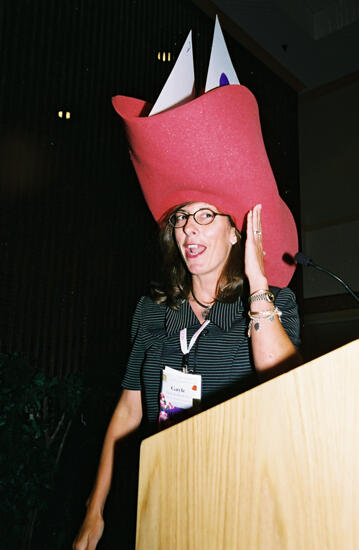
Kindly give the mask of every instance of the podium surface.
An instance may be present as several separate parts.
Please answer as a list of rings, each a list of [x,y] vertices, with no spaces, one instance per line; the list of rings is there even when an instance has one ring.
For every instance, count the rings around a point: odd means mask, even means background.
[[[141,444],[136,550],[359,550],[359,339],[337,350],[278,377],[145,440]]]

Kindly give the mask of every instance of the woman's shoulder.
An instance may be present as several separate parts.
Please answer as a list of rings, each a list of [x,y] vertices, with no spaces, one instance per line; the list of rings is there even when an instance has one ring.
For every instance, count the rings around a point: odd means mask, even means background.
[[[155,303],[150,296],[144,295],[139,298],[136,308],[135,316],[140,318],[142,323],[148,324],[150,322],[152,325],[156,320],[161,321],[165,318],[166,310],[166,304],[161,304]]]
[[[144,336],[163,329],[165,321],[166,310],[166,306],[161,304],[157,304],[148,296],[141,296],[137,303],[137,305],[132,319],[131,328],[131,340],[133,343],[135,339],[140,337],[141,341],[143,340]]]
[[[270,291],[274,294],[276,303],[278,301],[277,300],[285,302],[292,302],[296,303],[296,297],[294,293],[289,287],[285,287],[281,288],[273,286],[269,286]]]
[[[270,287],[271,292],[275,295],[275,304],[281,313],[281,321],[283,326],[295,347],[299,347],[301,342],[300,337],[300,323],[298,309],[294,292],[289,287],[282,288],[274,287]]]
[[[286,287],[283,288],[273,287],[270,286],[270,291],[274,294],[275,298],[275,304],[282,313],[282,320],[283,322],[287,316],[300,319],[299,318],[298,308],[295,294],[290,288]]]

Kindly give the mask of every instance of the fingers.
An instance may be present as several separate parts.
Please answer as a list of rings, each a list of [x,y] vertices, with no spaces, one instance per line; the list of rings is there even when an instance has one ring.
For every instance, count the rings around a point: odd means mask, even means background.
[[[81,533],[75,540],[73,544],[73,550],[88,550],[89,548],[89,538],[87,534],[85,536],[81,536]]]
[[[244,259],[245,269],[245,273],[248,279],[251,288],[264,288],[265,282],[264,254],[262,243],[262,230],[261,215],[262,207],[260,203],[248,212],[247,219],[247,234],[245,246],[245,255]]]
[[[98,542],[99,538],[96,537],[94,538],[87,536],[84,537],[79,539],[75,539],[73,546],[73,550],[95,550]]]
[[[247,234],[246,236],[247,240],[251,240],[253,236],[253,214],[252,210],[250,210],[247,215]]]
[[[248,212],[247,219],[247,239],[253,240],[252,239],[256,242],[261,241],[262,237],[262,232],[261,215],[262,205],[258,203],[253,209]]]
[[[80,531],[73,544],[73,550],[95,550],[100,539],[102,535],[104,527],[104,523],[102,518],[99,518],[95,521],[89,520],[84,522],[83,526],[81,527]]]
[[[253,230],[255,239],[261,240],[262,238],[261,212],[262,206],[263,205],[259,204],[254,207],[253,212]]]

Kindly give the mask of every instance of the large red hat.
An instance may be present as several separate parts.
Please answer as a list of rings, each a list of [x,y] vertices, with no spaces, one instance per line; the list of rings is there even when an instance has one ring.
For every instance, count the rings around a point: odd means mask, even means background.
[[[243,85],[229,85],[217,88],[185,104],[149,117],[141,116],[147,103],[140,100],[123,96],[114,96],[113,101],[114,107],[125,123],[130,149],[130,154],[147,203],[155,219],[159,221],[165,212],[176,205],[186,202],[205,202],[214,206],[220,211],[230,215],[238,228],[242,229],[247,212],[257,204],[262,204],[263,247],[265,251],[265,269],[269,284],[282,287],[289,283],[295,268],[284,261],[283,256],[287,254],[294,256],[298,249],[297,231],[292,214],[280,197],[263,142],[257,103],[252,93]]]

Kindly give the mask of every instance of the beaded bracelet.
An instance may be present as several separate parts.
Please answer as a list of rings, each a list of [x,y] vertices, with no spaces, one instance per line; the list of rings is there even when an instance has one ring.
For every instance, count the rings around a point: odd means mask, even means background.
[[[248,334],[249,339],[251,336],[251,330],[254,322],[254,327],[256,331],[260,330],[260,324],[259,320],[266,320],[273,321],[275,316],[277,316],[281,322],[282,312],[276,307],[272,310],[267,310],[259,312],[253,312],[249,311],[248,314],[250,321],[248,327]]]

